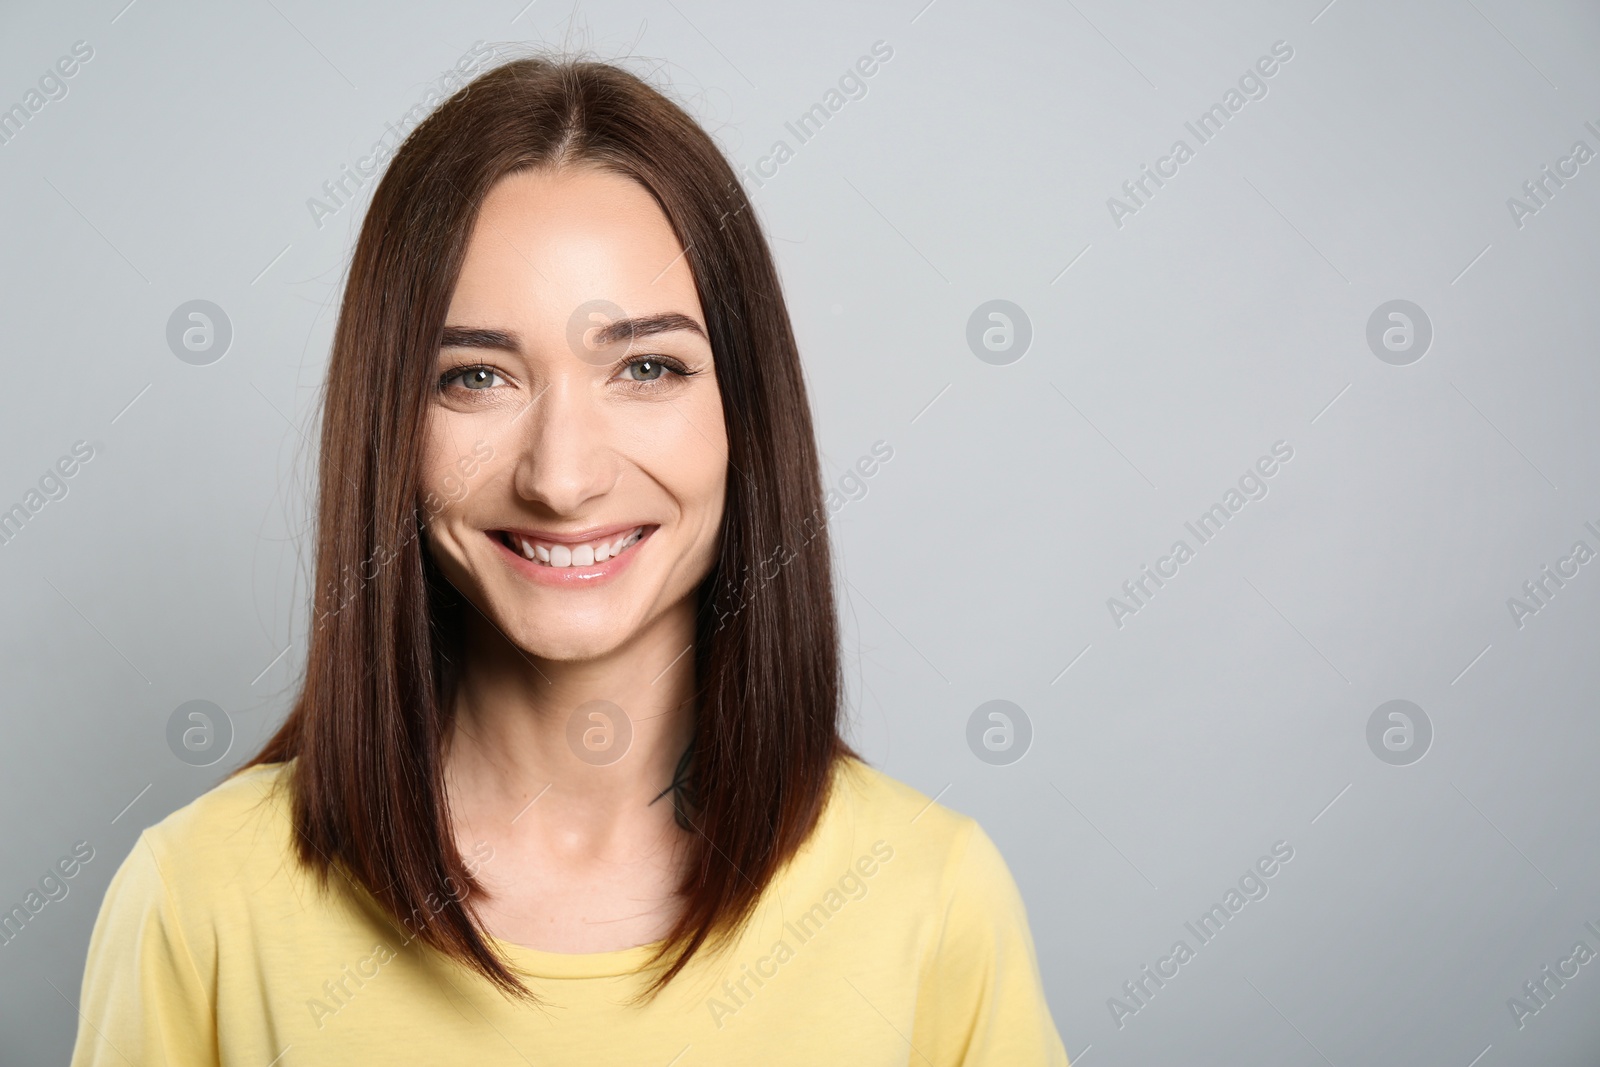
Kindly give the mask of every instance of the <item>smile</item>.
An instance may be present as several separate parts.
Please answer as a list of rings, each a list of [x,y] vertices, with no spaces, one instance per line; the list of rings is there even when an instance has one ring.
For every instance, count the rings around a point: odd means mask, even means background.
[[[651,527],[639,526],[614,535],[583,542],[566,542],[549,540],[505,530],[495,531],[493,535],[506,548],[538,566],[556,569],[592,567],[622,555],[642,540]]]

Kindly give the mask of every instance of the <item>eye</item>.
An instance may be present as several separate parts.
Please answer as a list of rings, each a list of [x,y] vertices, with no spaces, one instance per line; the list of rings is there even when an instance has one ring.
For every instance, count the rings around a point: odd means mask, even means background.
[[[479,365],[454,369],[441,376],[439,383],[441,390],[447,387],[453,382],[458,382],[465,388],[471,390],[482,390],[491,388],[497,384],[504,384],[504,379],[489,367]]]
[[[647,383],[657,381],[668,375],[686,377],[692,373],[674,361],[670,361],[658,356],[647,356],[633,359],[624,365],[620,373],[623,380],[632,383]]]
[[[631,381],[650,381],[658,379],[665,372],[666,368],[658,359],[646,358],[631,362],[624,367],[624,375]]]

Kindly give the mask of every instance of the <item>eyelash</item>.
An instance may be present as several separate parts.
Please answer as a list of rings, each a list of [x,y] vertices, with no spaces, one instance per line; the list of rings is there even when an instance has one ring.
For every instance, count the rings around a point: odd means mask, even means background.
[[[652,355],[629,358],[616,368],[619,373],[629,367],[649,363],[656,363],[667,372],[677,377],[688,378],[699,374],[699,370],[691,370],[681,362],[670,357]],[[501,379],[506,378],[492,367],[482,364],[469,364],[455,367],[441,375],[437,384],[438,391],[442,393],[448,390],[450,383],[472,372],[485,371]],[[660,378],[650,381],[623,380],[627,386],[635,390],[649,391],[657,387]],[[476,392],[486,390],[466,390]]]

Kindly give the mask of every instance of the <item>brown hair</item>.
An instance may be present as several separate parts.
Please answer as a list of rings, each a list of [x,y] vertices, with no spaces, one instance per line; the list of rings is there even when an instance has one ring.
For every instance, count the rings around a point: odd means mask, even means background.
[[[376,190],[354,251],[332,347],[322,416],[312,632],[303,687],[285,723],[246,766],[291,760],[296,854],[325,882],[335,869],[358,884],[414,935],[516,996],[534,999],[495,950],[465,903],[480,891],[453,840],[442,770],[463,604],[419,545],[421,427],[436,386],[435,363],[448,308],[479,207],[495,181],[520,170],[568,165],[598,166],[635,180],[655,197],[685,251],[705,316],[727,428],[729,473],[717,562],[698,592],[694,733],[678,803],[693,842],[682,913],[651,963],[662,968],[645,995],[658,993],[702,946],[717,946],[743,926],[766,886],[811,834],[826,801],[836,759],[854,754],[839,736],[841,687],[836,620],[818,460],[798,352],[771,254],[743,189],[713,141],[684,110],[637,77],[608,63],[524,57],[489,70],[449,98],[405,140]]]

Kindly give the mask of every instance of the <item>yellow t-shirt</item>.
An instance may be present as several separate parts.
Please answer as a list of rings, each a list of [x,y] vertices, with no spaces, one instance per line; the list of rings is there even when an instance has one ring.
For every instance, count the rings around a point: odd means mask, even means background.
[[[416,940],[337,874],[323,891],[291,852],[287,763],[256,767],[222,784],[143,833],[108,888],[90,943],[73,1067],[304,1067],[366,1063],[538,1067],[694,1067],[698,1065],[1067,1065],[1066,1054],[1046,1004],[1023,903],[1000,853],[978,824],[858,761],[842,760],[829,804],[811,840],[768,888],[748,926],[725,954],[696,956],[652,1003],[629,1005],[651,946],[591,954],[558,954],[496,941],[543,1004],[514,1003],[476,974]]]

